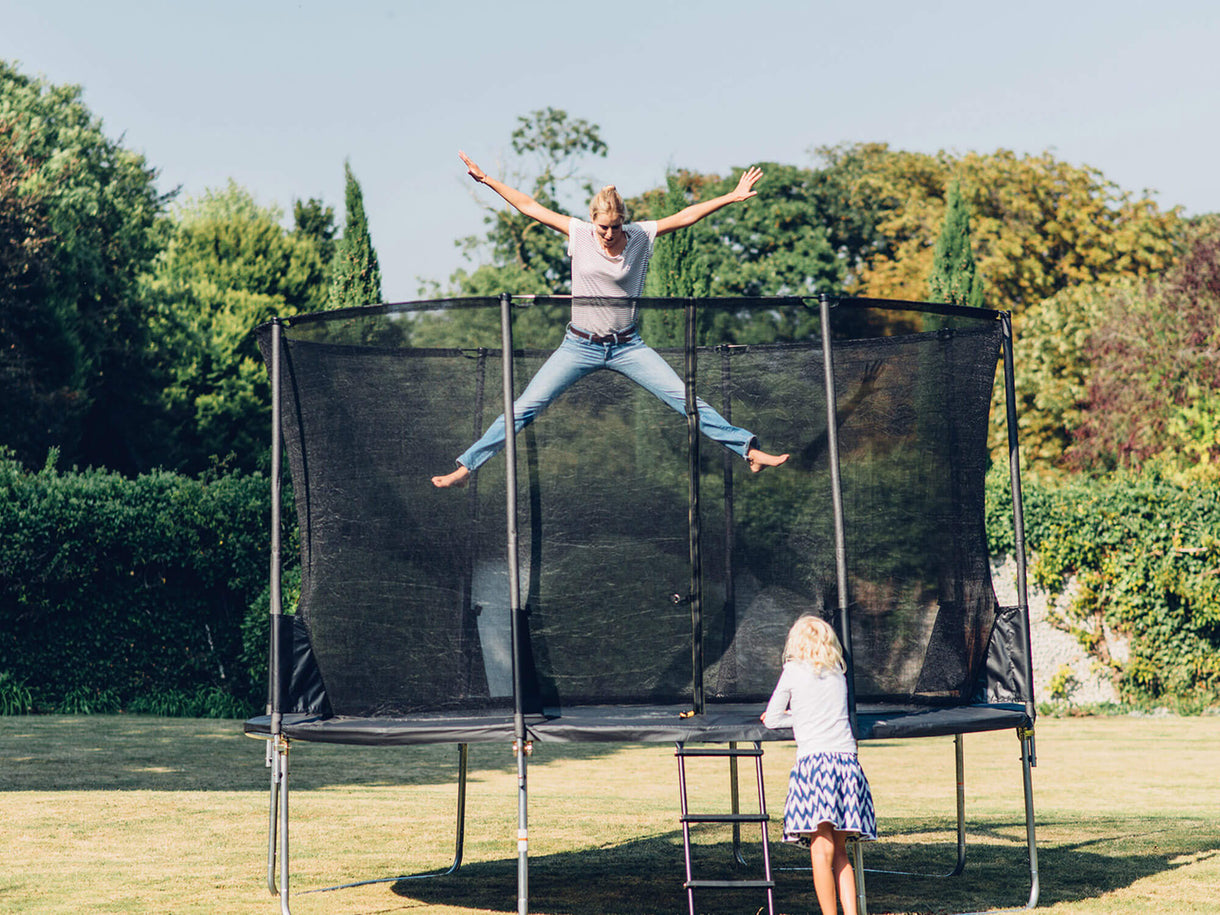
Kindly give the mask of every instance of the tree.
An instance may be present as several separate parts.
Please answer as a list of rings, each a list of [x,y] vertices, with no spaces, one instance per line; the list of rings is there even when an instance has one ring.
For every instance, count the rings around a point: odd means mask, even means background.
[[[145,406],[155,394],[149,368],[148,305],[140,298],[137,277],[147,271],[158,248],[157,220],[169,199],[155,189],[156,173],[143,158],[104,136],[101,123],[83,104],[79,86],[56,86],[24,76],[11,65],[0,60],[0,132],[11,193],[29,203],[27,214],[54,239],[28,255],[39,262],[24,275],[37,285],[37,295],[17,296],[6,303],[6,324],[22,329],[17,351],[4,352],[6,385],[13,365],[28,395],[62,409],[57,421],[48,427],[45,412],[15,417],[18,426],[4,428],[3,437],[24,440],[27,458],[38,459],[31,451],[55,444],[68,461],[101,464],[128,472],[138,467],[145,437],[142,421]]]
[[[64,338],[62,328],[56,327],[55,314],[40,305],[49,286],[50,254],[55,240],[49,226],[44,193],[23,191],[22,186],[30,172],[29,163],[13,149],[11,131],[0,129],[0,355],[0,429],[4,429],[4,442],[24,465],[31,466],[46,458],[49,449],[64,440],[66,420],[73,414],[74,393],[59,373],[70,362],[46,343]]]
[[[326,278],[319,242],[309,233],[285,231],[278,208],[260,206],[248,192],[230,180],[226,188],[186,201],[173,215],[170,237],[147,283],[149,297],[158,304],[152,324],[159,345],[161,389],[158,401],[162,433],[155,463],[179,471],[200,472],[218,460],[238,469],[254,469],[265,461],[270,405],[264,370],[252,337],[253,328],[274,316],[288,316],[324,307]]]
[[[963,198],[959,182],[955,179],[948,188],[944,221],[935,249],[932,272],[928,282],[928,301],[983,307],[982,283],[977,278],[974,258],[971,245],[969,209]]]
[[[1140,296],[1144,283],[1124,276],[1100,282],[1067,287],[1046,300],[1030,306],[1023,315],[1020,339],[1016,342],[1019,367],[1015,379],[1016,408],[1022,461],[1035,477],[1060,478],[1069,470],[1065,456],[1088,410],[1088,388],[1091,362],[1089,352],[1090,335],[1113,300]],[[993,402],[991,440],[995,456],[1008,448],[1003,404]]]
[[[711,277],[706,258],[695,251],[695,234],[684,229],[658,239],[655,244],[645,285],[645,295],[652,297],[697,297],[706,296]],[[685,339],[685,312],[674,310],[646,309],[641,316],[642,334],[654,347],[681,346]],[[679,211],[690,203],[680,173],[669,173],[660,208],[666,214]],[[708,313],[701,311],[697,316],[704,320]]]
[[[934,241],[944,220],[946,186],[956,176],[971,213],[971,234],[978,268],[982,276],[985,302],[1020,315],[1026,308],[1070,286],[1121,277],[1153,276],[1170,266],[1180,251],[1182,227],[1178,210],[1162,211],[1150,198],[1133,198],[1092,168],[1068,165],[1047,154],[1019,156],[1004,150],[991,154],[971,153],[958,157],[942,152],[934,155],[895,151],[880,143],[843,148],[832,151],[830,184],[846,188],[845,196],[858,216],[854,223],[862,240],[861,264],[850,289],[858,294],[883,298],[918,299],[924,294],[934,255]]]
[[[349,163],[345,161],[345,192],[346,222],[342,238],[337,243],[334,259],[331,265],[331,280],[329,306],[337,308],[374,304],[382,302],[381,275],[377,257],[371,239],[360,186],[352,171]]]
[[[456,295],[523,294],[565,294],[570,292],[570,272],[564,237],[507,206],[479,198],[486,211],[483,221],[489,228],[484,236],[469,236],[457,242],[471,261],[482,252],[490,253],[489,261],[469,272],[461,268],[450,277],[450,291]],[[507,180],[508,184],[525,189],[543,205],[560,212],[581,212],[594,191],[591,182],[578,171],[587,156],[605,156],[608,146],[601,140],[599,126],[568,115],[566,111],[549,107],[518,117],[518,125],[511,136],[511,147],[517,161]]]
[[[811,170],[772,162],[759,165],[765,175],[758,186],[758,196],[744,203],[719,210],[695,227],[712,272],[710,295],[723,296],[799,295],[810,296],[825,292],[833,294],[841,291],[843,269],[830,244],[815,190],[814,174]],[[735,170],[705,189],[707,197],[725,193],[734,186],[741,170]]]
[[[1119,467],[1156,466],[1183,485],[1220,484],[1220,224],[1212,223],[1195,232],[1181,262],[1161,279],[1110,299],[1089,333],[1084,351],[1089,354],[1086,407],[1066,457],[1078,470],[1107,471]]]
[[[313,240],[319,251],[323,264],[328,266],[332,263],[336,246],[335,238],[337,231],[334,208],[325,205],[319,198],[312,198],[307,201],[295,200],[293,204],[294,231],[298,234]]]
[[[831,246],[819,206],[815,176],[811,170],[773,163],[761,163],[764,177],[757,187],[758,195],[744,203],[721,209],[690,228],[675,234],[690,251],[686,256],[700,277],[699,294],[715,296],[817,295],[822,292],[840,293],[845,264]],[[700,339],[742,343],[802,339],[816,329],[813,311],[799,317],[790,310],[783,315],[769,312],[718,313],[712,324],[700,330]],[[651,191],[632,202],[633,209],[652,219],[674,212],[689,203],[726,193],[734,187],[741,172],[736,169],[725,178],[688,172],[675,173],[684,193],[680,196]],[[669,238],[658,243],[658,253]]]

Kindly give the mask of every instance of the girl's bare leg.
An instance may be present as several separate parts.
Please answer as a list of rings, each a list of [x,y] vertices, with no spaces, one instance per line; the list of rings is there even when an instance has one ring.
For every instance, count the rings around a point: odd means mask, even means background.
[[[834,832],[829,823],[821,823],[812,838],[810,851],[814,887],[822,915],[837,915],[836,890],[834,867],[836,850]]]
[[[858,911],[857,904],[855,875],[850,856],[846,848],[848,834],[834,829],[833,833],[834,845],[834,859],[833,868],[838,887],[838,892],[844,915],[857,915]]]
[[[430,479],[434,486],[438,488],[463,487],[467,484],[470,474],[469,469],[464,466],[459,464],[457,469],[448,474],[434,476]]]
[[[789,454],[775,455],[767,453],[757,448],[751,448],[747,454],[747,459],[752,472],[757,473],[768,467],[773,467],[778,466],[786,462],[789,458]]]

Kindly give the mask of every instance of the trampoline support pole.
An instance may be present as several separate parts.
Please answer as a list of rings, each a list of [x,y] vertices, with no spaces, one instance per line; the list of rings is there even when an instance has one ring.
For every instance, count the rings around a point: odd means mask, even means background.
[[[517,764],[518,796],[518,914],[525,915],[528,909],[528,834],[527,757],[528,753],[523,714],[521,657],[522,651],[519,617],[521,612],[518,552],[517,514],[516,437],[511,431],[515,429],[511,297],[505,293],[500,296],[501,313],[504,419],[505,429],[511,432],[506,437],[506,493],[507,555],[512,653],[512,670],[514,701],[514,748]]]
[[[1032,652],[1030,641],[1025,540],[1016,412],[1015,377],[1011,315],[1006,312],[1001,314],[1003,342],[1003,360],[1014,530],[1014,548],[1017,570],[1017,589],[1018,603],[1025,625],[1025,652],[1017,657],[1028,693],[1026,712],[1031,722],[1035,721],[1036,707],[1033,697]],[[1032,769],[1036,763],[1033,725],[1018,730],[1021,748],[1026,826],[1031,886],[1027,909],[1036,906],[1040,890],[1037,860],[1036,836],[1032,786]]]
[[[270,804],[267,883],[271,895],[279,895],[282,915],[290,915],[289,900],[289,850],[288,827],[288,759],[289,741],[283,735],[268,740],[268,763],[271,768],[271,797]],[[279,861],[279,880],[277,888],[276,871],[277,850]]]
[[[689,599],[691,611],[692,691],[692,709],[700,716],[705,712],[702,575],[702,558],[700,537],[701,497],[699,476],[700,448],[699,419],[695,383],[697,371],[697,345],[695,301],[687,298],[685,306],[684,387],[688,437],[688,528],[690,565],[691,569]]]
[[[1032,652],[1028,622],[1029,612],[1022,489],[1021,482],[1016,411],[1015,378],[1011,316],[1005,311],[1001,316],[1003,366],[1005,385],[1007,434],[1009,447],[1010,481],[1013,510],[1014,536],[1014,551],[1016,563],[1018,604],[1022,617],[1026,620],[1024,653],[1017,657],[1029,696],[1025,703],[1027,714],[1032,722],[1037,714],[1033,697],[1032,674]]]
[[[956,785],[957,841],[957,861],[955,866],[948,876],[959,876],[965,867],[966,846],[965,826],[964,745],[964,739],[962,733],[954,734]]]
[[[1026,908],[1034,908],[1037,904],[1040,892],[1032,784],[1032,768],[1036,763],[1033,728],[1019,730],[1018,735],[1021,742],[1024,796],[1026,820],[1026,833],[1031,887],[1029,899]]]
[[[269,595],[270,625],[268,710],[270,717],[270,736],[267,742],[267,762],[271,769],[267,882],[271,894],[280,896],[282,915],[289,915],[288,796],[288,741],[282,734],[284,696],[287,686],[283,677],[283,659],[281,655],[281,630],[283,623],[281,577],[282,571],[281,540],[282,453],[281,400],[282,325],[277,317],[271,326],[271,383],[272,431],[270,481],[271,491]],[[280,870],[279,886],[277,890],[275,872],[277,841]]]
[[[824,293],[819,296],[821,333],[824,369],[827,422],[827,452],[830,472],[839,617],[838,632],[846,664],[848,709],[852,733],[858,735],[855,697],[846,542],[839,455],[837,398],[830,324],[830,298]]]

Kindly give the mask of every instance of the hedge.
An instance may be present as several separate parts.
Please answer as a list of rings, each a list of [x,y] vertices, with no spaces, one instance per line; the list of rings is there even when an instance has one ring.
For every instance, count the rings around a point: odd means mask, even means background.
[[[265,685],[254,680],[242,641],[243,617],[267,585],[270,497],[268,481],[259,474],[192,478],[160,471],[131,479],[103,470],[58,472],[51,463],[38,473],[25,472],[9,455],[0,454],[0,689],[7,697],[0,705],[26,705],[37,711],[86,712],[129,710],[166,714],[241,716],[264,703]]]
[[[161,472],[130,479],[102,470],[59,472],[52,464],[33,474],[0,451],[0,715],[29,711],[92,712],[119,711],[239,717],[260,708],[265,700],[267,590],[270,499],[268,482],[261,474],[193,477]],[[1186,711],[1220,702],[1220,487],[1182,487],[1151,471],[1024,486],[1026,541],[1033,581],[1058,594],[1073,577],[1078,586],[1063,623],[1100,662],[1110,667],[1123,699],[1136,704],[1170,704]],[[993,556],[1013,553],[1008,476],[997,469],[988,479],[987,535]],[[1129,658],[1110,658],[1098,636],[1103,627],[1130,638]],[[291,567],[284,581],[287,611],[299,583]],[[297,551],[291,527],[283,554],[290,567]]]
[[[1181,486],[1152,469],[1125,471],[1099,477],[1078,477],[1056,485],[1024,484],[1023,493],[1027,553],[1031,558],[1031,579],[1056,596],[1074,579],[1076,585],[1062,625],[1112,674],[1122,699],[1136,705],[1167,704],[1188,712],[1220,703],[1220,486]],[[988,537],[993,555],[1012,554],[1011,507],[1006,474],[989,478]],[[1128,638],[1131,650],[1126,660],[1111,657],[1101,636],[1105,629]]]

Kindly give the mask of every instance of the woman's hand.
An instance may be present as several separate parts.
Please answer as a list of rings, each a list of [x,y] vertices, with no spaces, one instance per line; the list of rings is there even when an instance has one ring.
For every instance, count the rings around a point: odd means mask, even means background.
[[[731,195],[735,201],[742,201],[750,198],[756,196],[757,192],[753,190],[753,186],[762,178],[763,174],[759,168],[755,167],[751,167],[742,174],[737,186]]]
[[[713,199],[690,205],[677,213],[657,220],[657,237],[661,236],[693,224],[714,212],[732,203],[746,200],[758,194],[752,188],[764,175],[758,167],[751,167],[742,174],[734,190]]]
[[[512,206],[526,216],[554,229],[564,235],[568,235],[571,219],[540,204],[530,196],[488,175],[461,150],[459,156],[467,168],[468,173],[476,182],[488,186]]]
[[[467,167],[468,173],[473,179],[480,183],[484,183],[487,176],[464,152],[459,151],[459,156]]]

